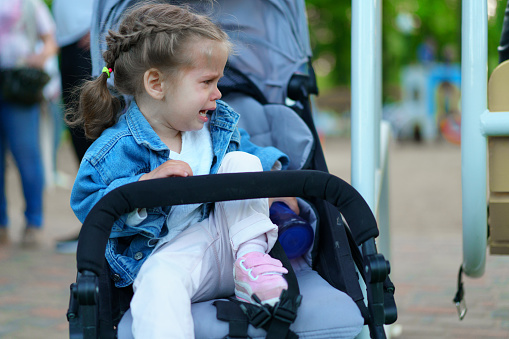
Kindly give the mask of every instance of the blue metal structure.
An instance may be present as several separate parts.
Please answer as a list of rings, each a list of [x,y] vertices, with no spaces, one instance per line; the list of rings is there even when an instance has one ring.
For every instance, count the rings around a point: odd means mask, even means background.
[[[462,64],[461,69],[462,109],[462,209],[463,231],[463,268],[466,275],[473,277],[483,276],[485,263],[487,242],[487,205],[486,136],[509,135],[509,114],[505,112],[499,113],[488,112],[487,104],[487,0],[462,0]],[[354,0],[352,4],[352,168],[352,184],[363,196],[377,216],[388,221],[385,203],[387,196],[385,184],[386,179],[385,162],[387,158],[387,146],[388,135],[381,120],[381,14],[382,0]],[[381,243],[388,240],[388,224],[381,222]],[[389,256],[389,247],[380,251]]]
[[[388,228],[389,219],[388,210],[388,178],[387,174],[388,146],[390,135],[390,129],[387,123],[381,120],[382,104],[382,50],[381,46],[382,36],[382,0],[354,0],[352,4],[352,40],[351,52],[352,56],[351,111],[352,118],[351,123],[352,157],[351,170],[352,184],[363,196],[379,220],[380,236],[380,252],[384,253],[385,257],[390,259]]]
[[[487,136],[509,135],[509,112],[490,113],[487,107],[487,85],[488,81],[487,66],[487,0],[462,0],[462,59],[461,70],[462,114],[461,137],[463,253],[462,270],[469,277],[479,277],[483,275],[485,268],[487,240]],[[352,134],[352,184],[363,196],[379,220],[380,232],[380,252],[390,259],[387,177],[386,164],[388,158],[388,146],[389,133],[381,119],[381,14],[382,0],[352,0],[352,7]]]
[[[381,46],[382,38],[382,0],[352,0],[351,79],[351,155],[351,183],[362,195],[377,218],[380,231],[379,242],[379,250],[390,262],[389,211],[389,204],[387,162],[389,157],[388,146],[390,135],[390,127],[381,120],[382,110],[382,50]],[[357,338],[369,338],[369,332],[366,327]]]
[[[486,134],[481,125],[481,116],[489,126],[491,120],[484,114],[487,110],[487,0],[462,0],[462,80],[461,84],[462,98],[461,154],[462,160],[462,212],[463,234],[463,269],[466,275],[473,277],[479,277],[483,275],[485,267],[487,240],[487,172],[486,168],[487,154],[487,145]]]

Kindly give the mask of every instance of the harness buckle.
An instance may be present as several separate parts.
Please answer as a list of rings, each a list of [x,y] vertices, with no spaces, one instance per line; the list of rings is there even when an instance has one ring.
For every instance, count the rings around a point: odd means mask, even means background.
[[[294,322],[297,316],[297,310],[300,305],[302,301],[302,296],[298,295],[295,297],[288,297],[288,291],[284,290],[281,294],[280,301],[274,306],[273,317],[279,320],[290,324]]]
[[[240,307],[245,314],[248,318],[250,323],[256,328],[262,327],[270,320],[272,316],[269,310],[265,306],[261,305],[249,305],[249,307],[243,304],[240,304]]]

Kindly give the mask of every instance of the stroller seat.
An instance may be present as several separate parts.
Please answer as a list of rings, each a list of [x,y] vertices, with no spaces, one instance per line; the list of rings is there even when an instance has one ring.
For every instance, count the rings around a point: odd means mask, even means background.
[[[361,331],[364,321],[358,307],[348,295],[334,288],[309,267],[305,260],[301,258],[292,261],[299,285],[300,293],[303,298],[295,321],[289,328],[302,338],[353,338]],[[213,304],[215,300],[191,304],[196,338],[222,339],[229,330],[229,322],[219,321],[216,317],[216,308]],[[132,318],[129,310],[123,317],[118,326],[118,339],[129,339],[133,338],[131,330]],[[267,334],[266,330],[249,326],[248,333],[249,337],[255,339],[265,338]]]

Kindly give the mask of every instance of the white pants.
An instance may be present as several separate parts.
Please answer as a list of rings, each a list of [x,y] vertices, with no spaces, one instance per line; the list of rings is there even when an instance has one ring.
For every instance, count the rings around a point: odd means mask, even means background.
[[[135,338],[194,338],[194,325],[191,313],[191,303],[229,296],[234,293],[233,267],[235,254],[240,245],[262,234],[266,234],[268,241],[268,251],[272,248],[277,238],[277,226],[273,224],[269,218],[268,198],[246,200],[217,202],[209,218],[191,226],[175,238],[155,251],[142,266],[138,275],[133,284],[134,296],[130,305],[133,318],[133,334]],[[258,157],[242,152],[231,152],[226,155],[219,169],[219,173],[248,172],[262,171],[262,167]]]

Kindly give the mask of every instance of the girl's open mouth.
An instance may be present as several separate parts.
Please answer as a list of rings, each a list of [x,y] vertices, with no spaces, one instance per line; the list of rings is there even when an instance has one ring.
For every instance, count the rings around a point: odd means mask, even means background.
[[[209,119],[207,115],[208,111],[209,110],[202,110],[200,111],[199,112],[199,119],[204,123],[206,123]]]

